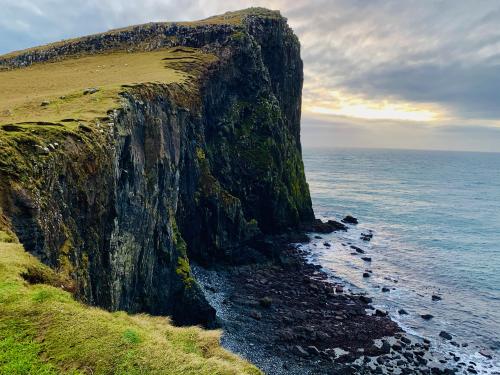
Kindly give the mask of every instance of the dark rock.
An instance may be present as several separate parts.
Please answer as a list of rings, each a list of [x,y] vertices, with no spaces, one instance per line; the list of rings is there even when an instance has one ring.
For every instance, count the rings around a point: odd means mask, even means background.
[[[486,358],[490,359],[494,358],[493,357],[492,353],[485,349],[481,349],[480,351],[479,349],[479,354],[480,354]]]
[[[295,349],[295,353],[300,356],[303,357],[308,357],[309,355],[309,354],[303,347],[299,345],[295,345],[294,347]]]
[[[452,340],[452,335],[445,331],[441,331],[439,334],[440,337],[446,340]]]
[[[371,262],[372,260],[372,258],[370,257],[361,257],[362,260],[367,262]]]
[[[271,298],[266,296],[267,297],[264,297],[259,300],[259,304],[263,307],[267,308],[271,306],[272,302],[272,300]]]
[[[402,340],[400,341],[408,345],[409,344],[411,344],[411,340],[405,336],[402,336],[400,340]]]
[[[375,316],[384,317],[388,315],[389,314],[385,311],[378,309],[376,309],[375,314]]]
[[[382,340],[381,352],[384,354],[389,354],[391,350],[391,346],[386,340]]]
[[[42,107],[50,105],[50,101],[42,101],[41,104]]]
[[[360,254],[364,254],[365,252],[364,250],[354,245],[349,246],[356,251],[356,252]]]
[[[399,351],[398,352],[402,350],[402,346],[396,343],[392,345],[392,349],[395,351]]]
[[[328,234],[337,231],[344,231],[348,229],[344,224],[331,220],[324,222],[319,219],[315,219],[314,221],[307,223],[302,224],[302,229],[307,231]]]
[[[370,241],[373,237],[373,233],[369,232],[371,233],[361,233],[360,238],[361,239],[364,241]]]
[[[366,272],[364,272],[363,275],[364,278],[366,278],[370,277],[370,273]]]
[[[331,247],[331,244],[327,242],[325,242],[322,244],[326,247]]]
[[[341,221],[344,223],[349,224],[358,224],[358,219],[350,215],[346,215]]]
[[[320,355],[320,352],[316,346],[309,346],[306,348],[308,353],[315,356]]]
[[[420,315],[422,319],[427,320],[431,320],[434,316],[430,314],[422,314]]]
[[[258,320],[262,319],[262,315],[259,311],[253,310],[250,311],[250,316],[255,319]]]
[[[360,301],[366,304],[372,303],[372,298],[362,295],[360,296],[359,297]]]
[[[432,295],[432,301],[438,301],[442,300],[442,297],[441,297],[437,295]]]
[[[386,287],[382,287],[381,291],[385,293],[385,292],[389,292],[390,290],[390,288]]]
[[[403,309],[399,309],[398,312],[399,315],[408,315],[408,312],[407,311]]]

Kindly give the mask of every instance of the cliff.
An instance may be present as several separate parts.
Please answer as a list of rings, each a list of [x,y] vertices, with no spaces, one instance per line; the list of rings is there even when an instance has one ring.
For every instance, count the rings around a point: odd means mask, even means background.
[[[279,233],[314,218],[301,158],[300,129],[302,66],[299,41],[279,13],[257,8],[210,18],[199,22],[146,24],[16,52],[0,57],[0,228],[17,236],[26,249],[44,263],[73,280],[74,293],[84,302],[111,310],[169,315],[179,324],[212,324],[216,313],[207,303],[190,271],[189,258],[204,263],[254,261],[267,252],[262,236]]]

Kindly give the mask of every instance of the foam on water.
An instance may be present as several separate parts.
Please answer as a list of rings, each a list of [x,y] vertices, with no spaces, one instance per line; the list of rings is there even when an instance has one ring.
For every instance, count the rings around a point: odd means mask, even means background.
[[[307,245],[311,252],[311,261],[322,265],[332,276],[342,279],[347,287],[356,291],[367,291],[373,298],[376,306],[387,310],[393,318],[410,333],[433,340],[438,351],[460,353],[461,358],[474,361],[486,372],[500,371],[500,154],[414,151],[337,149],[333,150],[304,150],[304,161],[315,212],[318,217],[338,220],[348,213],[359,218],[361,224],[350,227],[349,231],[325,235]],[[440,338],[438,333],[443,330],[451,333],[459,348]],[[360,240],[360,234],[372,229],[374,236],[370,242]],[[350,244],[365,249],[366,254],[355,256]],[[488,360],[478,352],[484,348],[493,354],[493,360]],[[428,321],[421,318],[421,314],[431,314],[435,317]],[[363,278],[364,270],[372,270],[371,278]],[[372,257],[372,262],[361,261],[361,256]],[[432,295],[439,295],[443,300],[433,302]],[[399,309],[407,310],[408,315],[398,314]],[[389,288],[390,292],[381,292],[384,286]],[[324,246],[324,241],[331,242],[331,247]]]

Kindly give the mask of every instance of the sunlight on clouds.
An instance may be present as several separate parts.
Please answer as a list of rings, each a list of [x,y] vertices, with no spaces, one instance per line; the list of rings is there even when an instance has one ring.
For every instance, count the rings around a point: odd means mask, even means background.
[[[372,120],[395,120],[419,122],[430,122],[444,119],[444,111],[436,109],[434,106],[424,104],[385,100],[369,100],[336,91],[316,90],[312,92],[307,93],[304,99],[304,111],[314,114],[340,116]]]

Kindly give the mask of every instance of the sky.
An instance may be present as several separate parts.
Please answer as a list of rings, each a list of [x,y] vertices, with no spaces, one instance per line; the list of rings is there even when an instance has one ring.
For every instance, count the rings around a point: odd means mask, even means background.
[[[480,151],[500,151],[500,26],[500,0],[281,0],[261,1],[239,0],[144,0],[140,1],[98,0],[75,1],[67,0],[0,0],[0,54],[63,39],[151,21],[177,21],[201,19],[216,14],[252,6],[262,6],[281,11],[301,41],[305,77],[303,93],[302,140],[304,147],[367,147]]]

